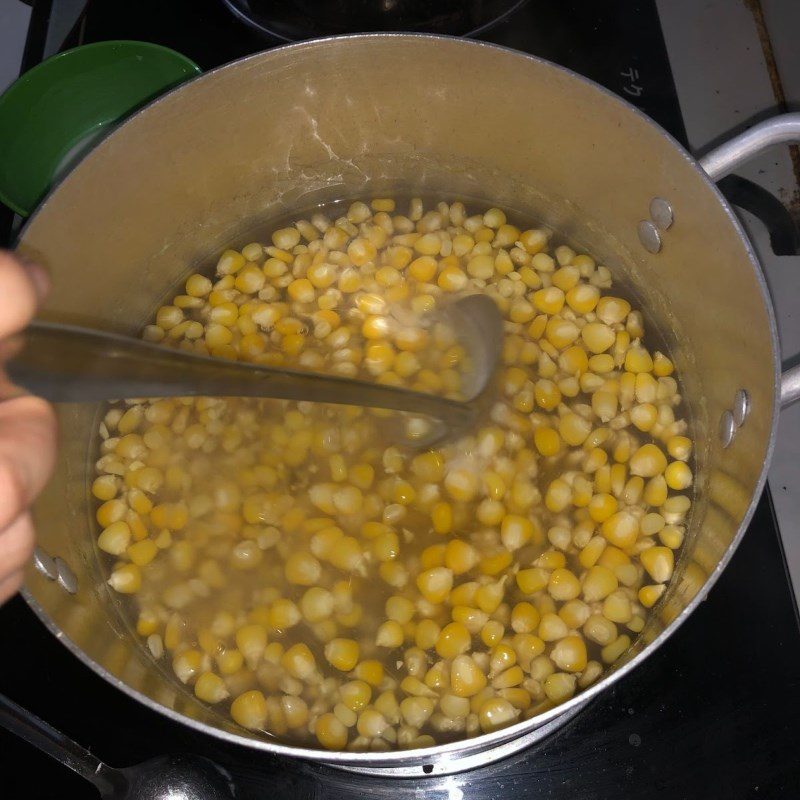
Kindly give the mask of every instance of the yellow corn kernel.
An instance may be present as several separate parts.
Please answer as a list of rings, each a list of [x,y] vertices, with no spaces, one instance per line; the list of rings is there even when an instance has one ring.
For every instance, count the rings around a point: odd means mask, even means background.
[[[539,379],[534,385],[534,398],[537,405],[544,410],[550,411],[556,408],[561,401],[561,393],[556,384],[547,379]]]
[[[685,462],[681,461],[674,461],[668,465],[664,473],[664,478],[669,488],[679,491],[687,488],[691,485],[693,478],[691,470]]]
[[[314,657],[308,646],[303,643],[297,643],[286,650],[281,657],[281,665],[291,676],[300,680],[306,680],[316,669],[316,665]]]
[[[437,278],[437,285],[443,290],[449,292],[454,292],[462,290],[466,285],[468,281],[468,276],[458,266],[452,265],[447,265],[442,268]]]
[[[618,588],[618,579],[611,569],[602,565],[593,565],[588,571],[584,579],[582,589],[584,600],[590,603],[602,600]]]
[[[253,623],[240,627],[236,633],[235,639],[236,645],[246,661],[249,668],[255,670],[266,648],[268,639],[266,628],[262,625]]]
[[[423,481],[433,483],[438,483],[444,476],[444,459],[441,454],[435,451],[428,451],[414,457],[410,464],[411,472]]]
[[[469,543],[459,539],[452,539],[446,544],[444,552],[444,565],[451,570],[454,575],[459,575],[469,571],[476,565],[479,559],[479,555],[475,548]]]
[[[231,705],[230,712],[233,720],[243,727],[253,730],[265,729],[268,712],[266,698],[260,690],[250,690],[238,696]]]
[[[105,502],[96,510],[96,518],[101,527],[106,528],[112,524],[123,519],[128,511],[127,503],[123,499],[115,498]]]
[[[570,412],[562,416],[559,423],[559,432],[564,441],[573,446],[581,446],[591,432],[591,423],[583,417],[577,414]]]
[[[607,325],[601,322],[589,322],[581,330],[581,339],[592,354],[596,355],[601,354],[608,350],[615,342],[616,336],[613,330]]]
[[[679,549],[684,539],[685,531],[683,527],[676,525],[665,525],[658,533],[659,538],[663,544],[673,550]]]
[[[280,631],[290,628],[299,623],[302,619],[302,615],[299,608],[290,600],[286,598],[280,598],[273,603],[269,608],[268,617],[269,625],[273,630]]]
[[[653,506],[661,506],[667,500],[668,488],[666,482],[662,474],[657,476],[648,481],[644,488],[643,495],[644,502],[648,505]]]
[[[513,559],[511,552],[504,548],[500,548],[484,556],[479,563],[479,568],[482,574],[493,576],[504,572],[510,565]]]
[[[201,673],[204,656],[202,652],[196,649],[190,649],[182,652],[173,658],[173,671],[180,681],[185,684],[194,680]]]
[[[642,564],[653,580],[657,583],[665,583],[671,578],[674,570],[674,553],[670,548],[663,546],[655,546],[643,551],[640,555],[640,559]]]
[[[367,708],[359,715],[356,727],[359,734],[364,737],[370,739],[381,736],[389,724],[385,717],[376,708]]]
[[[681,461],[687,461],[691,455],[692,449],[692,441],[684,436],[676,435],[669,438],[667,442],[667,450],[670,456],[675,459]]]
[[[600,493],[593,496],[588,505],[589,514],[592,520],[599,523],[603,522],[618,511],[618,503],[616,499],[613,495],[606,493]]]
[[[545,336],[548,342],[558,349],[561,350],[572,344],[578,337],[580,333],[580,329],[572,321],[562,319],[558,317],[554,317],[547,321],[545,332]]]
[[[238,650],[234,649],[226,649],[216,655],[217,666],[221,674],[226,675],[232,675],[238,672],[242,669],[244,662],[244,658]]]
[[[407,598],[397,595],[389,597],[385,604],[385,612],[388,619],[393,620],[401,624],[405,624],[413,618],[415,609],[412,601]]]
[[[572,673],[580,672],[586,668],[587,662],[587,651],[586,646],[582,638],[577,635],[568,635],[556,643],[551,652],[550,657],[554,664],[561,670]]]
[[[653,354],[653,372],[658,377],[666,377],[671,375],[674,370],[673,362],[665,355],[658,351]]]
[[[373,211],[378,212],[394,212],[396,207],[394,199],[375,198],[371,201],[370,205]]]
[[[126,554],[133,564],[139,567],[146,566],[154,559],[158,552],[158,548],[156,544],[153,540],[145,538],[130,545],[127,549]]]
[[[532,661],[541,655],[544,651],[546,646],[544,641],[538,636],[528,633],[516,633],[512,639],[511,643],[515,655],[525,672],[530,670]]]
[[[626,635],[621,635],[614,641],[602,648],[601,655],[603,661],[607,664],[613,663],[627,650],[630,645],[631,641],[630,637]]]
[[[603,615],[612,622],[619,623],[627,623],[631,618],[633,614],[630,599],[624,591],[618,590],[613,592],[605,598],[603,605]]]
[[[459,468],[451,471],[445,476],[444,482],[445,488],[450,496],[454,499],[459,501],[466,502],[472,500],[478,489],[478,480],[477,475],[463,468]]]
[[[621,511],[614,514],[602,523],[602,533],[606,540],[617,547],[622,548],[628,548],[634,546],[639,534],[639,523],[636,517],[626,511]]]
[[[384,668],[381,662],[376,660],[366,660],[361,662],[356,666],[355,673],[357,678],[373,687],[377,687],[382,683],[384,676]]]
[[[391,586],[397,588],[401,588],[407,585],[409,578],[408,571],[404,565],[396,561],[389,561],[380,564],[378,572],[382,580]]]
[[[443,544],[436,544],[428,547],[423,550],[420,555],[420,563],[423,570],[429,570],[436,567],[440,567],[444,565],[445,551],[446,546]]]
[[[537,609],[530,603],[524,601],[516,604],[512,610],[511,617],[511,627],[517,633],[531,633],[537,629],[540,621],[540,615]]]
[[[559,703],[563,702],[569,698],[575,693],[576,683],[576,677],[572,674],[561,672],[556,672],[546,677],[543,684],[543,689],[546,696],[552,703]]]
[[[628,350],[625,356],[624,365],[627,371],[633,373],[650,373],[653,369],[653,360],[646,348],[639,346],[631,346]]]
[[[489,527],[493,527],[499,524],[502,520],[506,513],[505,506],[499,500],[488,498],[484,498],[479,504],[476,510],[476,517],[481,524]]]
[[[486,676],[470,656],[461,654],[453,659],[450,669],[450,692],[457,697],[472,697],[485,688],[487,681]]]
[[[639,590],[638,595],[639,602],[646,608],[652,608],[664,593],[666,587],[662,584],[645,585]]]
[[[361,680],[344,682],[339,688],[339,696],[344,704],[352,711],[359,713],[365,709],[372,696],[372,689],[368,684]]]
[[[656,445],[651,443],[647,443],[634,452],[630,459],[629,465],[631,473],[646,478],[652,478],[663,473],[667,466],[667,460],[662,450]]]
[[[98,538],[98,547],[105,552],[117,556],[122,555],[127,549],[131,539],[131,530],[128,524],[121,519],[108,525],[101,533]]]
[[[498,644],[502,639],[505,632],[505,628],[503,624],[497,620],[490,620],[485,623],[480,632],[480,638],[484,645],[488,647],[492,647]]]
[[[534,443],[538,451],[542,456],[549,457],[557,454],[561,447],[561,439],[557,431],[547,426],[539,426],[534,432]]]
[[[534,524],[531,519],[517,515],[511,514],[507,514],[503,519],[500,531],[501,540],[505,548],[511,551],[517,550],[525,545],[535,534]]]
[[[420,573],[416,580],[416,585],[423,596],[430,602],[436,604],[443,602],[448,596],[453,584],[453,574],[452,570],[439,566]]]
[[[491,684],[494,689],[500,690],[512,688],[520,685],[525,679],[525,675],[520,665],[515,665],[492,677]]]
[[[587,372],[589,368],[589,359],[583,347],[576,345],[565,349],[559,356],[559,368],[568,374],[580,376]]]
[[[112,573],[107,582],[117,592],[123,594],[135,594],[140,590],[142,581],[139,567],[134,562],[117,567]]]
[[[375,472],[374,468],[369,463],[357,463],[349,468],[347,475],[349,481],[358,488],[365,491],[371,487],[374,480]]]
[[[219,676],[212,672],[204,672],[198,678],[194,687],[194,692],[197,698],[204,702],[214,704],[228,698],[230,694],[223,679]]]
[[[568,290],[566,294],[566,303],[578,314],[584,315],[594,310],[597,305],[600,298],[600,290],[596,287],[589,284],[581,284],[579,283]]]
[[[140,636],[147,637],[155,633],[159,630],[159,618],[151,611],[147,609],[142,609],[139,613],[136,626],[136,631]]]
[[[534,567],[518,571],[515,577],[518,588],[524,595],[532,595],[548,586],[550,575],[547,570],[538,567]]]
[[[545,642],[556,641],[561,639],[568,634],[568,629],[565,622],[557,615],[553,613],[544,613],[541,618],[537,633],[539,638]]]
[[[393,620],[387,620],[378,627],[376,634],[375,642],[378,647],[394,648],[399,647],[404,642],[404,636],[403,627],[397,622]]]
[[[334,638],[325,645],[324,652],[326,660],[334,667],[344,672],[352,670],[358,662],[359,654],[359,645],[355,640],[344,638]]]
[[[94,497],[105,502],[111,500],[116,496],[118,489],[118,479],[113,475],[102,475],[94,480],[91,491]]]
[[[471,637],[469,632],[463,624],[459,622],[452,622],[444,627],[441,631],[435,646],[436,651],[442,658],[451,659],[469,650],[471,643]]]
[[[347,727],[332,713],[327,712],[321,715],[314,724],[314,734],[321,745],[326,749],[334,751],[343,750],[347,745],[349,733]]]
[[[319,562],[312,554],[302,551],[298,551],[289,556],[285,564],[284,573],[287,581],[291,584],[303,586],[311,586],[317,583],[321,575],[321,566]]]
[[[607,543],[605,539],[601,536],[593,536],[582,549],[579,554],[578,559],[581,565],[586,569],[593,567],[597,562],[606,547]]]
[[[556,513],[560,513],[571,503],[573,495],[572,488],[566,481],[561,478],[555,478],[548,486],[545,496],[545,505],[549,511]]]
[[[555,599],[559,601],[565,601],[574,599],[581,593],[581,586],[577,577],[568,569],[560,568],[554,570],[551,574],[548,583],[548,593]]]
[[[530,229],[521,233],[519,239],[519,243],[528,254],[535,255],[541,252],[547,246],[547,235],[543,230],[537,229]],[[554,265],[551,263],[549,269],[545,269],[546,264],[542,260],[542,266],[537,265],[537,269],[544,271],[552,271]],[[551,262],[553,261],[548,255],[547,259]]]
[[[320,529],[312,537],[310,543],[311,552],[318,558],[325,559],[329,559],[337,544],[343,537],[343,532],[339,527],[333,526]]]
[[[574,599],[567,602],[558,610],[558,614],[571,629],[577,629],[582,626],[591,614],[591,608],[583,601],[578,599]]]
[[[563,291],[554,285],[534,292],[532,298],[533,303],[537,310],[544,314],[553,315],[557,314],[562,310],[565,300],[565,295]]]
[[[591,401],[592,410],[601,421],[605,423],[610,421],[617,415],[618,407],[618,397],[615,392],[602,390],[598,390],[593,393]]]
[[[361,545],[355,537],[345,536],[337,540],[334,546],[328,557],[332,565],[338,569],[345,571],[352,571],[357,568],[364,556]]]

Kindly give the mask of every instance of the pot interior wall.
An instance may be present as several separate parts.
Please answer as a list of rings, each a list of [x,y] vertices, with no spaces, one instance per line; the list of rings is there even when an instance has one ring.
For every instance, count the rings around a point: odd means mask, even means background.
[[[750,255],[715,191],[662,132],[619,100],[551,65],[474,42],[406,36],[384,36],[314,42],[260,54],[197,79],[136,115],[87,157],[44,204],[25,229],[19,248],[51,269],[54,287],[45,313],[52,318],[134,333],[182,276],[257,225],[314,204],[343,198],[421,194],[480,198],[522,212],[554,228],[563,239],[583,245],[637,293],[676,358],[697,441],[698,496],[685,556],[658,614],[654,614],[641,639],[652,641],[704,586],[733,541],[766,461],[774,411],[774,354],[770,313]],[[62,556],[79,575],[79,593],[71,597],[37,574],[31,573],[27,588],[33,600],[79,649],[130,687],[159,703],[220,728],[228,725],[155,670],[113,605],[92,546],[93,528],[87,497],[95,407],[61,407],[62,449],[57,472],[35,512],[41,541],[47,552]],[[649,255],[639,244],[635,228],[655,196],[670,200],[676,217],[659,255]],[[723,451],[717,436],[718,420],[741,387],[750,393],[752,412],[732,446]]]

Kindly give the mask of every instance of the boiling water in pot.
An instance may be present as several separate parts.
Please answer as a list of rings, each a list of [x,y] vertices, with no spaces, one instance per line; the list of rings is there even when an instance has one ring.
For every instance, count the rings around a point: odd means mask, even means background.
[[[497,399],[474,434],[420,453],[388,439],[385,412],[282,401],[200,398],[125,401],[109,407],[99,427],[100,450],[92,492],[97,501],[98,547],[107,554],[110,586],[128,599],[133,625],[153,655],[198,697],[249,729],[296,743],[332,749],[375,750],[423,747],[505,727],[560,703],[591,684],[628,649],[671,580],[691,503],[691,447],[672,361],[645,337],[643,315],[613,289],[609,269],[500,209],[416,199],[340,203],[277,223],[240,250],[226,250],[212,268],[193,274],[144,329],[144,338],[221,357],[373,379],[457,397],[466,363],[451,330],[426,324],[426,315],[453,295],[483,290],[495,298],[507,322]]]

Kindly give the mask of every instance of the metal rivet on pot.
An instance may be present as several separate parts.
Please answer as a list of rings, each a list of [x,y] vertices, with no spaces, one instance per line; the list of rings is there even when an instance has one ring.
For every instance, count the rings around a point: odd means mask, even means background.
[[[76,594],[78,586],[77,577],[71,568],[59,557],[55,557],[54,562],[57,569],[57,579],[60,586],[66,591],[71,594]]]
[[[736,424],[732,412],[726,409],[721,416],[719,433],[723,448],[727,448],[733,441],[736,431]]]
[[[33,563],[37,570],[43,575],[50,580],[56,580],[58,576],[58,572],[56,564],[53,558],[48,554],[41,547],[37,546],[34,551],[33,556]]]
[[[655,254],[660,251],[662,244],[660,235],[654,224],[648,220],[643,220],[638,223],[637,230],[640,241],[644,248],[649,252]]]
[[[672,207],[668,201],[660,197],[656,197],[651,200],[649,208],[651,218],[656,227],[662,231],[668,230],[674,222],[674,217]]]
[[[750,410],[750,402],[748,392],[743,389],[739,389],[735,396],[732,411],[734,420],[737,428],[743,424]]]

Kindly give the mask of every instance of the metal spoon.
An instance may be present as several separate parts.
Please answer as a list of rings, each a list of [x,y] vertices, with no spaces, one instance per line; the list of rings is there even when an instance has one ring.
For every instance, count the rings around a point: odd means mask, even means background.
[[[34,321],[23,333],[23,345],[6,364],[6,371],[16,384],[53,402],[97,401],[139,397],[200,396],[259,397],[351,405],[396,410],[431,417],[440,422],[434,438],[472,426],[484,404],[482,396],[497,365],[502,343],[503,322],[495,302],[486,295],[469,295],[449,305],[437,316],[451,325],[465,349],[472,369],[464,377],[466,402],[397,387],[327,375],[274,368],[198,355],[149,343],[133,338],[60,323]]]
[[[234,797],[234,787],[230,776],[212,762],[202,757],[189,755],[174,755],[157,757],[133,766],[119,769],[108,766],[90,752],[8,698],[0,694],[0,725],[66,766],[94,785],[105,800],[229,800]]]

